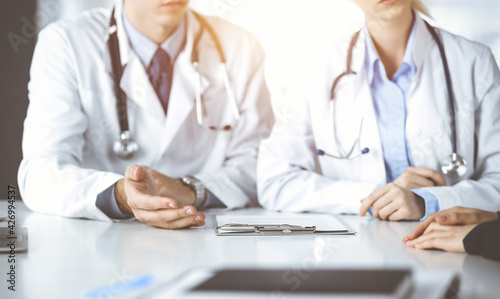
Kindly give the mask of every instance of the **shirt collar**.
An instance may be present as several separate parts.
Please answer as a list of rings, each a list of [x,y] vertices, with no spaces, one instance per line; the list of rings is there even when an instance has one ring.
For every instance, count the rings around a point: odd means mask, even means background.
[[[125,30],[129,39],[130,44],[136,54],[145,66],[149,66],[154,55],[158,49],[158,45],[135,28],[130,22],[126,14],[125,7],[122,11],[122,16]],[[186,18],[184,18],[174,32],[160,47],[167,52],[173,62],[184,47],[186,38]]]
[[[379,56],[369,32],[366,25],[363,29],[366,37],[366,65],[368,80],[370,84],[373,80],[374,73],[375,69],[375,64],[380,60]],[[406,46],[405,53],[403,59],[403,63],[409,66],[413,75],[416,73],[416,66],[413,55],[414,48],[417,23],[415,15],[415,18],[410,36]]]

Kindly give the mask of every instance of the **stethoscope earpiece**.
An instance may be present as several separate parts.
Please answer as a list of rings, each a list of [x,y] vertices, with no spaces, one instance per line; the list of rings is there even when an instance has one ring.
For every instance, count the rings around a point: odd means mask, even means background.
[[[317,148],[316,153],[318,156],[322,156],[326,154],[325,153],[323,150],[319,149],[318,150]]]
[[[316,155],[319,156],[326,156],[331,157],[337,159],[352,159],[368,153],[370,152],[369,148],[363,148],[363,149],[357,152],[350,153],[348,156],[336,156],[328,153],[320,149],[317,149],[316,151]]]

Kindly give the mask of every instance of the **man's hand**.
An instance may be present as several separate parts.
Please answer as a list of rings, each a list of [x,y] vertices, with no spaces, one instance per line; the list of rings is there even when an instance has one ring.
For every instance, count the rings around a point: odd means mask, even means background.
[[[372,206],[372,216],[384,220],[396,221],[401,220],[418,220],[425,215],[425,203],[423,199],[417,196],[412,192],[394,183],[390,183],[376,190],[365,199],[362,202],[359,215],[364,216]]]
[[[423,235],[413,240],[406,243],[408,247],[413,247],[419,249],[439,249],[451,252],[461,253],[465,253],[463,242],[463,240],[467,235],[477,224],[454,226],[441,225],[434,221],[425,231]]]
[[[193,226],[199,226],[204,225],[205,216],[202,212],[197,212],[196,208],[192,206],[179,207],[179,203],[173,198],[160,195],[157,184],[152,174],[144,168],[136,165],[132,165],[127,168],[124,179],[120,180],[115,187],[115,193],[119,207],[124,212],[133,213],[138,220],[153,226],[170,229],[175,229]]]
[[[409,167],[393,182],[397,185],[403,188],[408,189],[415,189],[427,187],[442,186],[446,186],[446,183],[444,177],[436,171],[432,169],[416,167]]]
[[[490,221],[497,220],[498,218],[498,214],[494,212],[490,212],[477,209],[458,207],[459,206],[435,213],[431,215],[425,220],[417,226],[415,230],[409,235],[403,239],[403,242],[407,243],[407,242],[415,239],[421,236],[428,228],[432,223],[437,223],[441,225],[464,225],[477,224]]]
[[[156,183],[158,194],[159,196],[171,198],[175,199],[178,203],[179,207],[190,206],[194,206],[196,196],[195,192],[185,185],[181,180],[172,178],[156,171],[147,167],[143,166],[153,177]]]

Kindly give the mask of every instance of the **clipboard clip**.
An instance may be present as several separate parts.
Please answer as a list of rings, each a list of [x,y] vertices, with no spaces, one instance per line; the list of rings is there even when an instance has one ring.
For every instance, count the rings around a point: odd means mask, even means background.
[[[316,226],[311,226],[301,227],[303,226],[284,224],[260,225],[238,224],[231,223],[220,226],[217,226],[215,229],[217,233],[237,233],[260,234],[313,234],[316,230]]]

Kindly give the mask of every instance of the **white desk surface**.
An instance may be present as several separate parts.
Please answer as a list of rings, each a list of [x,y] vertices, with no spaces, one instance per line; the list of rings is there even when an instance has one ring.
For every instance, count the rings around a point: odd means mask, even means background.
[[[17,227],[27,227],[29,232],[29,244],[27,253],[17,253],[16,266],[17,283],[15,293],[8,291],[6,286],[7,254],[0,254],[0,298],[81,298],[84,293],[94,289],[104,288],[145,275],[154,274],[158,281],[167,281],[195,266],[268,267],[287,267],[307,269],[314,267],[393,267],[407,266],[426,269],[451,268],[459,272],[461,277],[459,298],[500,298],[500,263],[473,256],[435,251],[421,251],[407,248],[400,240],[417,226],[417,222],[382,222],[369,217],[347,216],[340,217],[358,233],[354,236],[276,236],[226,237],[216,236],[214,231],[216,211],[207,212],[206,227],[172,231],[154,228],[136,221],[132,222],[110,223],[88,220],[71,219],[34,213],[28,210],[22,202],[17,202]],[[259,209],[233,211],[229,213],[250,214],[267,213]],[[7,203],[0,200],[0,214],[5,214]],[[0,226],[7,226],[6,222],[0,222]]]

